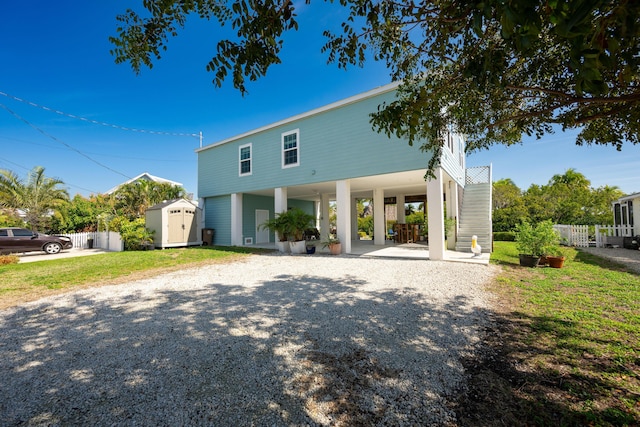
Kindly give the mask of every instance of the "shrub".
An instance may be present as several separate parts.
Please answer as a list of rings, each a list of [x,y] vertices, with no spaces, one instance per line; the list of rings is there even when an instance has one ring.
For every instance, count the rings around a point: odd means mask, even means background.
[[[493,240],[496,241],[515,241],[515,232],[509,231],[505,231],[501,232],[494,232],[493,235]]]
[[[120,231],[121,237],[124,243],[125,250],[143,250],[153,243],[153,232],[149,230],[145,227],[145,218],[140,218],[132,221],[123,221],[120,225]]]
[[[15,255],[0,255],[0,265],[17,264],[19,261],[19,257]]]

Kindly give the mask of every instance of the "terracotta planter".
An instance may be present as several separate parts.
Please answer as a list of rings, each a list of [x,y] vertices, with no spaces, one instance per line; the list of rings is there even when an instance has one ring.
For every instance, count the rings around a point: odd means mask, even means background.
[[[564,256],[557,257],[555,256],[548,256],[546,257],[547,263],[548,265],[553,268],[562,268],[566,259]]]
[[[341,254],[341,243],[332,243],[334,244],[329,244],[328,246],[330,254],[334,255],[338,255]]]
[[[529,267],[537,267],[539,263],[540,259],[540,256],[537,256],[522,254],[519,255],[520,266]]]

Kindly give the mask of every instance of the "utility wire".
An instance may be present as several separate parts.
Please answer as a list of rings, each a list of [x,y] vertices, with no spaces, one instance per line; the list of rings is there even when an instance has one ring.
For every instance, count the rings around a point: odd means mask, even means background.
[[[24,118],[19,115],[3,104],[0,103],[0,106],[12,115],[45,136],[65,146],[69,149],[77,153],[100,166],[110,171],[120,175],[126,178],[131,179],[131,177],[99,162],[91,157],[72,146],[50,134],[33,124],[28,121]]]
[[[179,136],[196,137],[201,138],[201,134],[185,133],[177,133],[131,128],[99,121],[75,115],[41,105],[0,91],[0,95],[32,106],[64,116],[95,124],[127,131],[160,135]]]

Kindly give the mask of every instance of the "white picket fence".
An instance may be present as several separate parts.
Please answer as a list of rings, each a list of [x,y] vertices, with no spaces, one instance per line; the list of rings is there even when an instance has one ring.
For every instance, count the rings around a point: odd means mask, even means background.
[[[568,246],[585,247],[589,247],[589,231],[587,225],[567,225],[557,224],[552,227],[559,233],[561,239],[561,243]]]
[[[124,251],[124,243],[121,238],[119,233],[115,232],[85,232],[81,233],[60,234],[71,238],[73,244],[73,248],[78,249],[89,249],[89,239],[93,239],[93,247],[110,251]]]
[[[552,227],[560,234],[562,243],[569,246],[586,247],[592,246],[601,247],[605,247],[615,241],[619,246],[622,246],[622,237],[629,237],[634,235],[633,227],[627,226],[613,226],[595,225],[595,241],[589,239],[589,226],[585,225],[567,225],[557,224]]]
[[[606,226],[596,225],[595,227],[596,247],[605,247],[611,245],[616,245],[622,247],[622,237],[630,237],[634,235],[634,229],[630,226]]]

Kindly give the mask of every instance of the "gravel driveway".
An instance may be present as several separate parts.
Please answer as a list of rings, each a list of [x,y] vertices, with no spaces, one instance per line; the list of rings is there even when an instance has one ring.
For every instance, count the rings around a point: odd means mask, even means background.
[[[0,426],[25,425],[260,426],[345,425],[454,425],[456,416],[447,408],[447,400],[464,386],[464,372],[459,359],[472,352],[487,317],[488,297],[481,286],[496,273],[496,267],[448,262],[319,256],[257,255],[240,262],[181,271],[123,285],[100,287],[49,298],[0,312]]]

